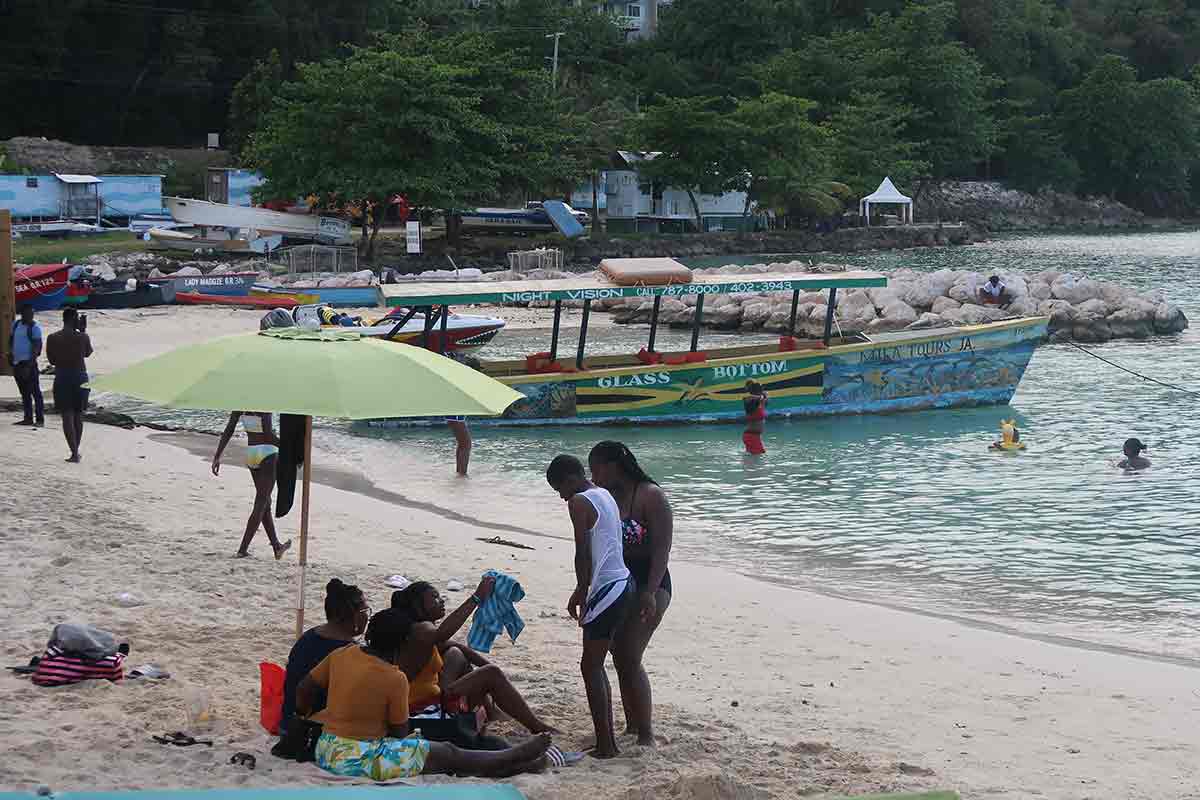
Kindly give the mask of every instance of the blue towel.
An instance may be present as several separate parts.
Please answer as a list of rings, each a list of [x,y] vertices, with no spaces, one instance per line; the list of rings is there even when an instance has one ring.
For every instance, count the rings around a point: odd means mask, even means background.
[[[526,626],[514,605],[525,597],[525,592],[519,583],[511,577],[494,570],[490,570],[485,573],[485,577],[494,577],[496,581],[493,592],[474,613],[472,625],[468,635],[468,644],[474,650],[485,653],[489,652],[496,638],[502,631],[507,632],[514,643]]]

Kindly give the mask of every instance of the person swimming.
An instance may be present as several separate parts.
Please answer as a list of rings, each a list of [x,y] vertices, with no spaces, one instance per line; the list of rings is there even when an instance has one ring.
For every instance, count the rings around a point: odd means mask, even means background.
[[[1136,471],[1147,468],[1151,466],[1151,462],[1139,454],[1149,448],[1137,438],[1130,438],[1125,441],[1123,448],[1123,452],[1125,457],[1118,462],[1117,466],[1128,471]]]
[[[766,453],[761,436],[764,431],[768,399],[767,394],[758,382],[750,380],[744,385],[749,395],[744,399],[745,421],[745,429],[742,437],[747,453],[754,455],[762,455]]]

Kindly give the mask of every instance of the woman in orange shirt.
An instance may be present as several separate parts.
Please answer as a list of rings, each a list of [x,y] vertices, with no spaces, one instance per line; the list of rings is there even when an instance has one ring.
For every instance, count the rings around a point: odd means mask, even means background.
[[[373,616],[365,634],[365,646],[349,646],[331,653],[302,681],[297,691],[297,703],[302,712],[310,709],[321,689],[327,693],[326,707],[311,718],[324,726],[316,747],[316,764],[332,774],[382,781],[425,774],[454,774],[462,776],[503,777],[565,764],[562,752],[551,746],[550,734],[538,734],[514,747],[498,751],[466,751],[446,742],[432,742],[410,734],[409,719],[408,679],[398,665],[409,626],[403,614],[390,608]]]

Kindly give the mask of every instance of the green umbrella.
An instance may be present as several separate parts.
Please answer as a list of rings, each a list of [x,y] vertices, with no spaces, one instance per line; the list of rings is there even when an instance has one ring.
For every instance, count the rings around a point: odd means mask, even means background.
[[[297,619],[297,635],[303,632],[303,595],[307,552],[312,416],[358,419],[458,415],[497,416],[523,395],[474,369],[422,348],[364,337],[355,332],[285,328],[228,337],[184,347],[92,380],[89,388],[128,395],[172,408],[288,413],[307,416],[304,450],[305,465],[301,509]]]

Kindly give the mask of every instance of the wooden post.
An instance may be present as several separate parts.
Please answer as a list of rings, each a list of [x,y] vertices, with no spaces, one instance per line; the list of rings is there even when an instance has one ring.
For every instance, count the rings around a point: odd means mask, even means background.
[[[696,353],[698,346],[698,341],[702,320],[705,295],[699,293],[694,311],[690,350]]]
[[[660,309],[662,295],[655,295],[653,304],[648,346],[648,352],[653,353],[655,346],[656,334],[659,321]]]
[[[0,374],[13,374],[9,361],[10,335],[16,316],[14,286],[11,212],[7,209],[0,209]]]
[[[836,305],[836,298],[837,288],[833,286],[830,290],[829,299],[824,327],[823,342],[827,347],[830,341],[833,321]]]
[[[583,366],[585,347],[590,311],[590,300],[584,300],[581,322],[580,336],[579,336],[576,361],[576,368],[582,370]]]
[[[561,321],[562,303],[561,299],[555,301],[551,345],[549,359],[552,363],[557,359],[557,355]]]
[[[312,463],[312,430],[313,420],[312,416],[306,416],[305,425],[301,518],[300,523],[299,566],[296,606],[296,639],[304,633],[305,583],[307,559],[307,549]],[[266,513],[271,513],[269,508]]]
[[[789,336],[795,336],[796,325],[798,313],[799,290],[794,290],[791,305],[789,327]]]

